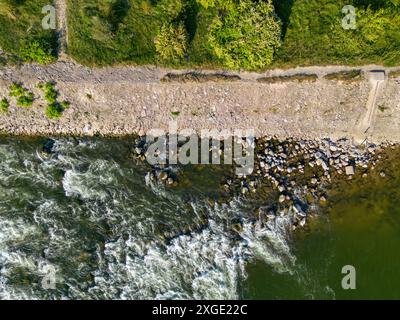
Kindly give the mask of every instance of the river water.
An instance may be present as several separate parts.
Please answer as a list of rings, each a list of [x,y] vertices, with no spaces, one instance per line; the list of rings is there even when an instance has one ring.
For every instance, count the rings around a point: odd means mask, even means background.
[[[259,223],[253,219],[254,210],[270,201],[266,196],[258,199],[224,196],[219,187],[227,169],[222,167],[192,167],[176,168],[180,181],[177,188],[168,188],[149,179],[150,167],[146,164],[129,158],[131,144],[129,140],[57,138],[50,156],[41,154],[46,139],[0,138],[0,299],[281,299],[400,298],[400,261],[398,250],[400,244],[399,187],[400,177],[395,163],[386,178],[372,176],[362,181],[343,182],[332,193],[332,203],[321,211],[321,218],[313,220],[308,230],[292,234],[288,232],[289,218],[279,217],[273,222]],[[357,290],[343,290],[341,286],[341,270],[344,265],[353,265],[357,272]],[[239,231],[233,228],[239,221],[242,226]]]

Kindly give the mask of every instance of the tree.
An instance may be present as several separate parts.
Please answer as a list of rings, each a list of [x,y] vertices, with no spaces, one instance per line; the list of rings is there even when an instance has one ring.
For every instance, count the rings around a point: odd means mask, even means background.
[[[206,1],[207,5],[211,5],[214,3],[220,14],[215,17],[210,27],[209,43],[215,54],[226,67],[235,69],[244,68],[250,70],[255,70],[268,66],[272,61],[275,49],[279,47],[281,43],[281,22],[274,12],[274,8],[270,0],[253,2],[252,0],[241,0],[237,1],[227,0],[215,0],[215,2],[211,1]],[[205,0],[197,0],[201,3]]]

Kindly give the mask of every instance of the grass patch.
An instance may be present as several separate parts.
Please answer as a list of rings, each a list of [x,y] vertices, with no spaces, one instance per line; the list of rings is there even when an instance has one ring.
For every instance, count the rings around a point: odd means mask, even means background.
[[[15,63],[20,60],[26,62],[50,63],[56,59],[57,43],[56,32],[53,30],[43,30],[41,23],[45,15],[42,12],[42,8],[47,5],[54,4],[52,0],[0,0],[0,24],[1,28],[0,37],[0,46],[7,54],[5,59]]]
[[[362,79],[362,75],[361,70],[353,70],[349,71],[344,71],[328,74],[324,76],[324,79],[335,81],[350,82],[354,82],[361,81]]]
[[[179,1],[171,0],[154,1],[124,0],[69,0],[68,4],[69,38],[69,53],[78,61],[86,65],[106,65],[122,63],[145,64],[154,63],[156,54],[154,40],[164,23],[171,23],[176,13],[180,14],[179,6],[173,7]]]
[[[286,23],[286,31],[284,26],[283,43],[276,53],[273,67],[289,67],[296,66],[341,64],[352,65],[361,65],[373,63],[387,65],[400,65],[400,5],[394,5],[395,1],[361,0],[275,0],[277,11]],[[342,20],[344,16],[341,9],[346,5],[353,5],[356,9],[356,30],[345,30],[342,26]]]
[[[300,82],[316,82],[318,78],[319,77],[315,74],[295,74],[297,75],[283,76],[263,77],[256,80],[261,83],[266,83],[270,84],[274,83],[293,82],[293,81]]]
[[[168,83],[174,82],[183,83],[194,83],[217,82],[232,82],[241,80],[240,76],[235,75],[213,74],[204,74],[196,72],[190,72],[188,73],[180,74],[176,74],[170,73],[164,76],[161,80],[161,82]]]

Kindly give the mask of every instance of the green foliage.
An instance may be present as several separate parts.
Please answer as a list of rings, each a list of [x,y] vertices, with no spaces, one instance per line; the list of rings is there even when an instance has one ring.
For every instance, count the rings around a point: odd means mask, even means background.
[[[229,1],[224,1],[224,9],[222,14],[215,17],[210,29],[209,42],[214,51],[215,55],[220,59],[225,66],[236,69],[241,68],[252,70],[263,68],[269,65],[272,61],[275,49],[280,46],[281,25],[274,13],[274,9],[270,1],[260,1],[255,3],[250,0],[241,0],[237,4]]]
[[[28,43],[23,44],[20,50],[20,54],[23,59],[28,62],[37,62],[41,64],[49,64],[55,60],[55,55],[53,52],[53,50],[49,44],[42,40],[42,41],[35,40]]]
[[[48,102],[45,113],[48,118],[51,119],[57,119],[61,117],[63,113],[63,111],[69,108],[70,104],[69,102],[65,101],[64,101],[60,103],[57,101],[58,95],[58,93],[56,89],[56,83],[51,81],[50,82],[42,83],[44,82],[39,83],[37,87],[43,91],[45,100]]]
[[[25,95],[21,96],[17,98],[17,105],[23,107],[28,107],[32,106],[34,100],[34,96],[33,93],[30,92]]]
[[[63,112],[63,108],[60,104],[56,103],[52,103],[48,105],[45,112],[46,116],[50,119],[57,119],[61,117]]]
[[[56,102],[57,101],[58,93],[55,88],[55,83],[53,82],[48,82],[46,83],[41,83],[37,86],[45,93],[45,100],[49,103],[51,104]]]
[[[0,46],[7,54],[7,60],[12,59],[12,61],[24,60],[29,62],[34,61],[41,63],[47,63],[53,61],[56,55],[57,41],[55,30],[44,30],[42,26],[42,20],[44,16],[41,9],[46,5],[53,4],[53,0],[0,0],[0,24],[1,28],[0,37]]]
[[[10,87],[10,90],[9,95],[13,97],[18,97],[23,95],[29,92],[28,91],[28,90],[24,88],[23,87],[21,84],[17,83],[12,83]]]
[[[217,2],[217,0],[197,0],[197,2],[205,8],[210,8],[215,7],[215,6]]]
[[[68,4],[69,36],[69,53],[80,62],[87,65],[106,65],[118,63],[136,63],[141,64],[156,63],[158,59],[154,41],[158,33],[164,24],[181,22],[181,16],[187,0],[130,0],[127,6],[120,0],[69,0]]]
[[[264,67],[270,63],[275,49],[279,44],[280,29],[278,20],[275,16],[270,0],[129,0],[129,6],[120,7],[118,20],[114,8],[123,0],[70,0],[68,4],[69,34],[69,53],[78,61],[89,66],[121,63],[178,65],[183,66],[240,67],[254,69]],[[210,30],[215,31],[210,38]]]
[[[0,109],[5,113],[9,112],[8,111],[9,105],[9,101],[5,98],[3,98],[0,102]]]
[[[187,34],[185,28],[181,22],[178,26],[174,26],[171,24],[167,24],[163,25],[159,33],[155,39],[155,45],[158,56],[162,61],[172,62],[175,63],[180,61],[184,56],[187,51]]]
[[[289,15],[288,27],[282,46],[277,51],[273,67],[305,65],[338,64],[344,64],[359,65],[372,63],[377,64],[393,65],[400,64],[400,7],[394,5],[399,1],[363,0],[279,0],[278,2],[292,3],[292,5],[284,7],[289,13],[279,13]],[[342,8],[346,5],[353,5],[356,9],[356,30],[345,30],[342,26],[343,13]]]
[[[17,98],[17,105],[20,106],[25,107],[31,107],[34,101],[34,94],[28,90],[24,88],[21,84],[15,83],[13,83],[10,87],[10,91],[9,95]]]

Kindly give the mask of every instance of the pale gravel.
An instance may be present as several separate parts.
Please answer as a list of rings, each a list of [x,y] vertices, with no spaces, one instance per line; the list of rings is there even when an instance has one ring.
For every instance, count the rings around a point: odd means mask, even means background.
[[[0,114],[0,132],[15,135],[114,135],[144,134],[154,128],[167,129],[170,121],[177,120],[179,128],[191,128],[198,132],[204,129],[232,130],[254,128],[257,136],[268,136],[310,138],[353,138],[355,127],[365,113],[370,86],[367,80],[356,83],[340,83],[321,79],[327,73],[352,69],[340,66],[299,68],[288,70],[273,70],[263,73],[231,73],[240,75],[242,80],[237,82],[215,83],[161,83],[160,79],[168,72],[186,72],[182,70],[169,70],[151,66],[147,67],[121,66],[97,69],[83,67],[71,61],[60,61],[52,65],[44,66],[28,64],[19,68],[7,67],[0,69],[0,98],[8,96],[8,87],[13,81],[20,82],[33,91],[38,98],[32,108],[18,108],[12,98],[9,114]],[[384,105],[388,109],[378,113],[376,121],[368,137],[369,141],[378,142],[389,140],[395,142],[400,142],[400,82],[394,79],[385,82],[382,93],[378,98],[378,105]],[[45,101],[41,100],[41,92],[36,87],[38,81],[56,81],[61,100],[67,100],[72,104],[60,120],[50,120],[45,117],[44,110]],[[321,78],[314,83],[305,82],[301,83],[295,82],[272,84],[263,84],[255,81],[260,77],[274,75],[289,75],[298,73],[315,73]],[[375,65],[361,68],[365,71],[378,68]],[[205,73],[224,72],[201,70]],[[86,94],[91,94],[93,98],[89,99]],[[178,111],[180,116],[173,116]]]

